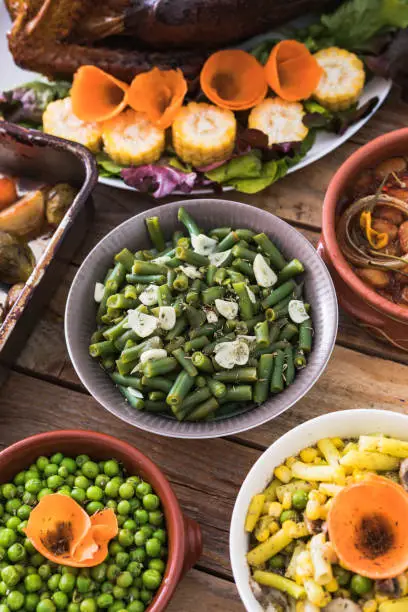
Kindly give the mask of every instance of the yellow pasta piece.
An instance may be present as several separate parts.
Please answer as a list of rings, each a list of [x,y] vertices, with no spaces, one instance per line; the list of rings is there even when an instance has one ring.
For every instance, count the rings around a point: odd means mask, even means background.
[[[285,464],[287,467],[291,468],[294,462],[295,464],[296,458],[294,457],[288,457],[290,458],[286,459]]]
[[[344,471],[340,466],[336,466],[324,465],[320,466],[307,464],[300,462],[296,462],[292,467],[292,473],[294,477],[304,480],[309,481],[338,482],[344,480],[345,476]]]
[[[342,449],[344,446],[344,441],[339,437],[333,437],[335,438],[331,438],[331,440],[334,445],[337,449]]]
[[[281,465],[276,468],[275,467],[274,473],[275,477],[285,484],[289,483],[292,478],[292,473],[290,468],[289,468],[285,465]]]
[[[379,439],[378,450],[383,453],[399,458],[408,458],[408,442],[400,440],[383,437]]]
[[[292,494],[288,491],[286,491],[283,496],[282,501],[282,508],[285,510],[287,510],[291,508],[292,504]]]
[[[330,439],[326,438],[318,441],[317,446],[329,465],[337,466],[339,464],[340,456],[339,452]]]
[[[282,512],[283,508],[281,503],[277,502],[271,502],[269,506],[269,508],[268,512],[269,516],[276,518],[279,518]]]
[[[365,436],[361,435],[359,438],[359,443],[358,443],[360,452],[361,451],[374,451],[378,450],[378,444],[381,438],[381,436]]]
[[[256,570],[253,575],[253,579],[259,584],[280,590],[280,591],[285,592],[295,599],[299,599],[305,597],[305,589],[293,581],[274,573]]]
[[[404,598],[397,600],[389,600],[379,604],[379,612],[407,612],[408,608],[408,598]]]
[[[305,550],[300,552],[297,559],[296,570],[296,574],[299,579],[300,578],[303,584],[304,578],[313,576],[313,565],[311,559],[310,552],[309,550]]]
[[[282,528],[288,536],[294,539],[305,537],[310,535],[308,528],[304,522],[300,522],[296,523],[295,521],[288,520],[283,522]]]
[[[398,469],[399,466],[399,462],[397,458],[388,456],[377,452],[359,451],[352,450],[343,456],[340,460],[340,465],[363,470],[380,471],[390,471]]]
[[[297,568],[300,554],[306,551],[306,546],[304,542],[298,541],[296,545],[289,563],[286,569],[285,574],[286,578],[295,579],[296,577]]]
[[[320,511],[321,507],[318,501],[310,499],[309,499],[306,506],[305,513],[306,517],[310,520],[316,520],[320,519]]]
[[[277,498],[276,492],[278,487],[281,486],[281,482],[277,479],[274,479],[265,489],[263,492],[264,496],[265,494],[266,501],[271,502],[275,501]]]
[[[304,463],[312,463],[318,456],[318,451],[314,448],[309,447],[300,451],[300,457]]]
[[[339,485],[328,483],[321,483],[319,486],[319,491],[327,496],[333,497],[339,493],[344,487]]]
[[[310,602],[319,607],[323,607],[329,603],[331,599],[330,594],[324,591],[324,589],[313,580],[309,578],[304,580],[304,588],[306,592],[307,597]]]
[[[281,528],[280,530],[265,541],[254,548],[247,553],[247,560],[250,566],[260,566],[273,556],[277,554],[290,543],[294,540],[288,536]]]
[[[316,583],[323,586],[331,582],[333,575],[331,565],[325,557],[325,550],[326,538],[324,533],[320,533],[313,536],[310,541],[310,552],[313,569],[313,576]]]
[[[254,531],[256,539],[260,542],[264,542],[270,537],[271,533],[270,527],[275,523],[274,519],[268,516],[263,516],[265,517],[261,517],[256,526]]]
[[[245,524],[245,530],[248,532],[252,532],[261,514],[264,505],[265,499],[265,494],[258,494],[253,497],[250,503],[247,514]]]

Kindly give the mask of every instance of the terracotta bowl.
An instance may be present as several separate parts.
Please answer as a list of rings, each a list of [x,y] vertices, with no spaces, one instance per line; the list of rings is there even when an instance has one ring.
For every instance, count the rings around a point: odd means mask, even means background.
[[[196,522],[184,516],[177,499],[167,479],[153,462],[134,447],[114,437],[92,431],[76,430],[60,430],[35,435],[20,441],[0,452],[0,483],[8,482],[20,471],[27,468],[40,455],[48,456],[56,452],[62,452],[72,456],[85,452],[93,459],[100,460],[114,458],[122,462],[128,472],[140,475],[149,482],[162,501],[169,539],[169,555],[164,579],[161,586],[146,612],[159,612],[165,610],[179,582],[185,573],[194,565],[201,555],[202,547],[201,529]]]
[[[364,169],[373,167],[381,161],[393,156],[408,155],[408,128],[404,128],[379,137],[362,147],[348,158],[342,165],[331,180],[325,198],[323,207],[322,230],[318,251],[330,269],[337,293],[339,305],[366,330],[378,339],[389,343],[408,352],[408,308],[395,304],[378,294],[361,280],[356,275],[342,254],[336,238],[335,223],[336,212],[347,189]]]

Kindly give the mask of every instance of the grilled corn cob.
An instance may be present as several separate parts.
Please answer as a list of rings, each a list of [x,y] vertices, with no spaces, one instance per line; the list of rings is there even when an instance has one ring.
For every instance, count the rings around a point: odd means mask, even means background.
[[[179,157],[184,161],[198,167],[203,166],[226,159],[230,156],[234,148],[236,133],[236,120],[234,115],[230,110],[222,109],[210,104],[193,102],[181,109],[172,126],[172,136],[174,149]]]
[[[269,146],[278,143],[297,141],[301,141],[308,135],[308,128],[303,124],[302,120],[305,113],[302,104],[295,102],[289,102],[276,97],[274,98],[268,98],[252,109],[248,121],[248,128],[257,129],[265,133],[268,137],[268,142]]]
[[[117,116],[103,123],[102,135],[104,147],[107,154],[117,163],[123,165],[139,165],[148,164],[157,161],[163,152],[165,147],[165,131],[158,128],[151,123],[145,114],[129,109]]]
[[[101,126],[96,123],[91,123],[85,122],[77,118],[72,109],[71,98],[67,97],[50,103],[47,107],[43,114],[43,128],[46,133],[73,141],[84,145],[94,153],[96,153],[100,150],[101,140]]]
[[[342,49],[336,47],[332,47],[317,52],[314,56],[324,72],[316,89],[313,94],[317,101],[327,108],[334,111],[345,110],[354,104],[360,96],[364,86],[365,80],[365,73],[362,61],[354,54]]]

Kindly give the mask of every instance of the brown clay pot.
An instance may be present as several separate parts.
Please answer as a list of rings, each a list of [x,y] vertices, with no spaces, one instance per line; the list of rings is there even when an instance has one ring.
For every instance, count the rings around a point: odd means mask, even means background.
[[[169,555],[164,579],[161,586],[146,612],[161,612],[166,608],[181,578],[196,562],[201,555],[202,547],[201,529],[196,522],[183,515],[177,499],[167,479],[153,462],[134,447],[116,438],[92,431],[76,430],[60,430],[35,435],[20,441],[0,452],[0,483],[8,482],[20,471],[27,468],[37,458],[42,455],[48,456],[56,452],[61,452],[70,456],[85,453],[95,460],[114,458],[122,463],[130,474],[136,474],[147,480],[161,499],[164,511],[169,540]]]
[[[336,289],[338,300],[341,307],[365,329],[376,338],[389,343],[408,352],[408,308],[395,304],[378,294],[361,280],[353,271],[341,252],[337,241],[335,223],[337,211],[342,198],[348,187],[360,174],[365,169],[373,167],[381,161],[394,156],[408,156],[408,127],[378,137],[356,151],[343,163],[332,179],[328,187],[324,201],[322,219],[322,232],[318,247],[318,252],[329,267]]]

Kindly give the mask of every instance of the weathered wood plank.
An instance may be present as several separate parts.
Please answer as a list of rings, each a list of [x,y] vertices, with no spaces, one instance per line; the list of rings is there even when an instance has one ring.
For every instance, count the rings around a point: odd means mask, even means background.
[[[160,466],[169,479],[184,511],[199,522],[203,530],[204,551],[200,566],[230,577],[231,573],[229,562],[228,545],[229,523],[235,498],[244,477],[261,452],[249,447],[239,446],[234,442],[222,439],[204,440],[200,441],[171,439],[150,434],[128,426],[105,410],[90,396],[21,374],[13,372],[0,393],[0,444],[4,446],[35,433],[54,429],[77,428],[109,433],[136,446]]]
[[[197,570],[192,570],[187,574],[178,587],[174,596],[168,608],[168,612],[189,612],[193,611],[198,612],[244,612],[244,607],[239,598],[235,585],[225,580],[220,579]]]

